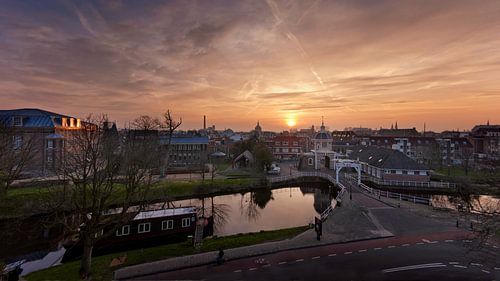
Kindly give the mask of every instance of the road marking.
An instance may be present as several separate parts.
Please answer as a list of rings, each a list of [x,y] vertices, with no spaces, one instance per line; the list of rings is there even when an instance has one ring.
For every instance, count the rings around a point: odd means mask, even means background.
[[[500,270],[500,267],[494,267],[495,270]]]
[[[346,252],[343,254],[347,255],[352,254],[352,252],[348,251],[350,252]]]
[[[318,259],[320,258],[320,256],[316,256],[311,258],[313,259],[311,260]]]
[[[427,243],[431,244],[434,244],[440,242],[438,241],[431,241]]]
[[[387,247],[389,248],[395,248],[397,246],[391,245],[389,246]]]
[[[362,250],[357,251],[361,253],[362,252],[366,252],[367,250],[366,249],[362,249]]]
[[[454,240],[445,240],[446,243],[450,243],[455,241]]]
[[[257,269],[258,268],[249,268],[249,271],[253,271]]]
[[[449,262],[450,265],[454,265],[459,264],[458,262]]]
[[[337,255],[334,253],[328,255],[329,257],[333,257]]]
[[[262,267],[265,267],[266,268],[271,266],[271,264],[267,264]]]
[[[390,273],[394,272],[411,270],[418,269],[433,268],[442,267],[446,267],[447,265],[440,263],[431,263],[429,264],[424,264],[408,266],[393,268],[382,270],[383,273]]]
[[[241,270],[237,270],[233,271],[235,273],[239,273],[243,271]]]
[[[305,260],[303,259],[298,259],[294,262],[303,262]]]
[[[471,243],[473,241],[469,240],[463,240],[464,243]]]
[[[410,244],[404,244],[401,246],[405,247],[410,246]]]
[[[282,261],[282,262],[277,263],[280,265],[282,265],[288,263],[286,261]]]
[[[379,250],[383,249],[378,247],[373,249],[376,251]]]
[[[466,269],[467,267],[466,266],[458,265],[453,265],[454,267],[459,268]]]
[[[490,274],[490,271],[484,270],[480,270],[485,273]]]
[[[476,266],[481,267],[484,265],[476,263],[471,263],[472,266]]]
[[[497,249],[498,247],[499,246],[493,245],[493,248]]]
[[[424,245],[426,243],[420,242],[415,243],[418,245]]]

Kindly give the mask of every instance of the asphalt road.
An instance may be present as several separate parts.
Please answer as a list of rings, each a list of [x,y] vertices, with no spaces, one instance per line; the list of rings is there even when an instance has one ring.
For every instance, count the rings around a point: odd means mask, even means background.
[[[467,240],[456,239],[462,236],[459,232],[448,232],[419,236],[397,237],[317,247],[292,251],[288,251],[257,257],[231,261],[219,266],[210,265],[140,277],[135,280],[441,280],[500,280],[500,260],[483,260],[477,256],[472,256],[466,249]],[[490,247],[490,251],[498,250]]]

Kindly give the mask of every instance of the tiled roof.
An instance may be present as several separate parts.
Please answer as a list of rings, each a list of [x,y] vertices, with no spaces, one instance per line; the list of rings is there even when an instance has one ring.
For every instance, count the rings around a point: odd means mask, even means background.
[[[385,148],[381,148],[372,146],[356,146],[352,151],[348,158],[361,161],[373,166],[385,169],[393,169],[416,170],[429,170],[428,168],[412,159],[399,151]]]
[[[61,123],[61,117],[72,118],[69,116],[63,115],[39,109],[29,108],[24,109],[4,110],[0,110],[0,121],[8,126],[10,126],[12,122],[12,117],[19,116],[23,117],[23,127],[32,128],[34,127],[39,128],[45,128],[49,127],[52,128]],[[56,116],[56,119],[51,118]]]

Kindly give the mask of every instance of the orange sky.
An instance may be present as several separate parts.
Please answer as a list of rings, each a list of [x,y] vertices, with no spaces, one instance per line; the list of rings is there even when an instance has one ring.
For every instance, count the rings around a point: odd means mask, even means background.
[[[342,129],[349,126],[388,127],[396,120],[401,127],[416,127],[421,131],[424,121],[431,130],[468,129],[479,123],[500,123],[500,1],[325,1],[153,1],[149,2],[103,1],[76,3],[68,2],[6,1],[0,12],[0,109],[34,107],[82,117],[90,113],[106,113],[121,126],[141,114],[159,115],[168,108],[184,119],[183,129],[202,127],[203,114],[219,129],[228,128],[248,130],[259,120],[264,130],[281,130],[287,128],[286,119],[297,119],[297,128],[320,124],[322,115],[330,129]]]

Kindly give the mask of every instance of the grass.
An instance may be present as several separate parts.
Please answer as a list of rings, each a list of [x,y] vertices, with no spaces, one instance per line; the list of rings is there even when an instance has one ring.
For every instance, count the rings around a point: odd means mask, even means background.
[[[467,176],[463,167],[450,167],[449,172],[449,179],[448,176],[448,168],[437,169],[435,170],[437,174],[438,179],[451,180],[451,181],[455,180],[459,180],[464,178],[468,179],[473,183],[484,184],[500,183],[500,169],[493,172],[488,171],[474,170],[469,170]]]
[[[194,254],[197,253],[193,246],[186,242],[182,243],[172,244],[155,247],[110,254],[93,258],[92,271],[93,280],[111,280],[113,271],[121,267],[150,262],[168,258]],[[218,250],[220,248],[226,249],[257,244],[265,242],[282,240],[293,237],[307,230],[306,226],[298,227],[272,231],[265,231],[254,233],[242,234],[218,238],[206,239],[198,253]],[[30,274],[25,278],[29,281],[48,280],[79,280],[78,271],[80,265],[79,261],[75,261]],[[127,255],[126,263],[113,268],[108,267],[113,259]]]

